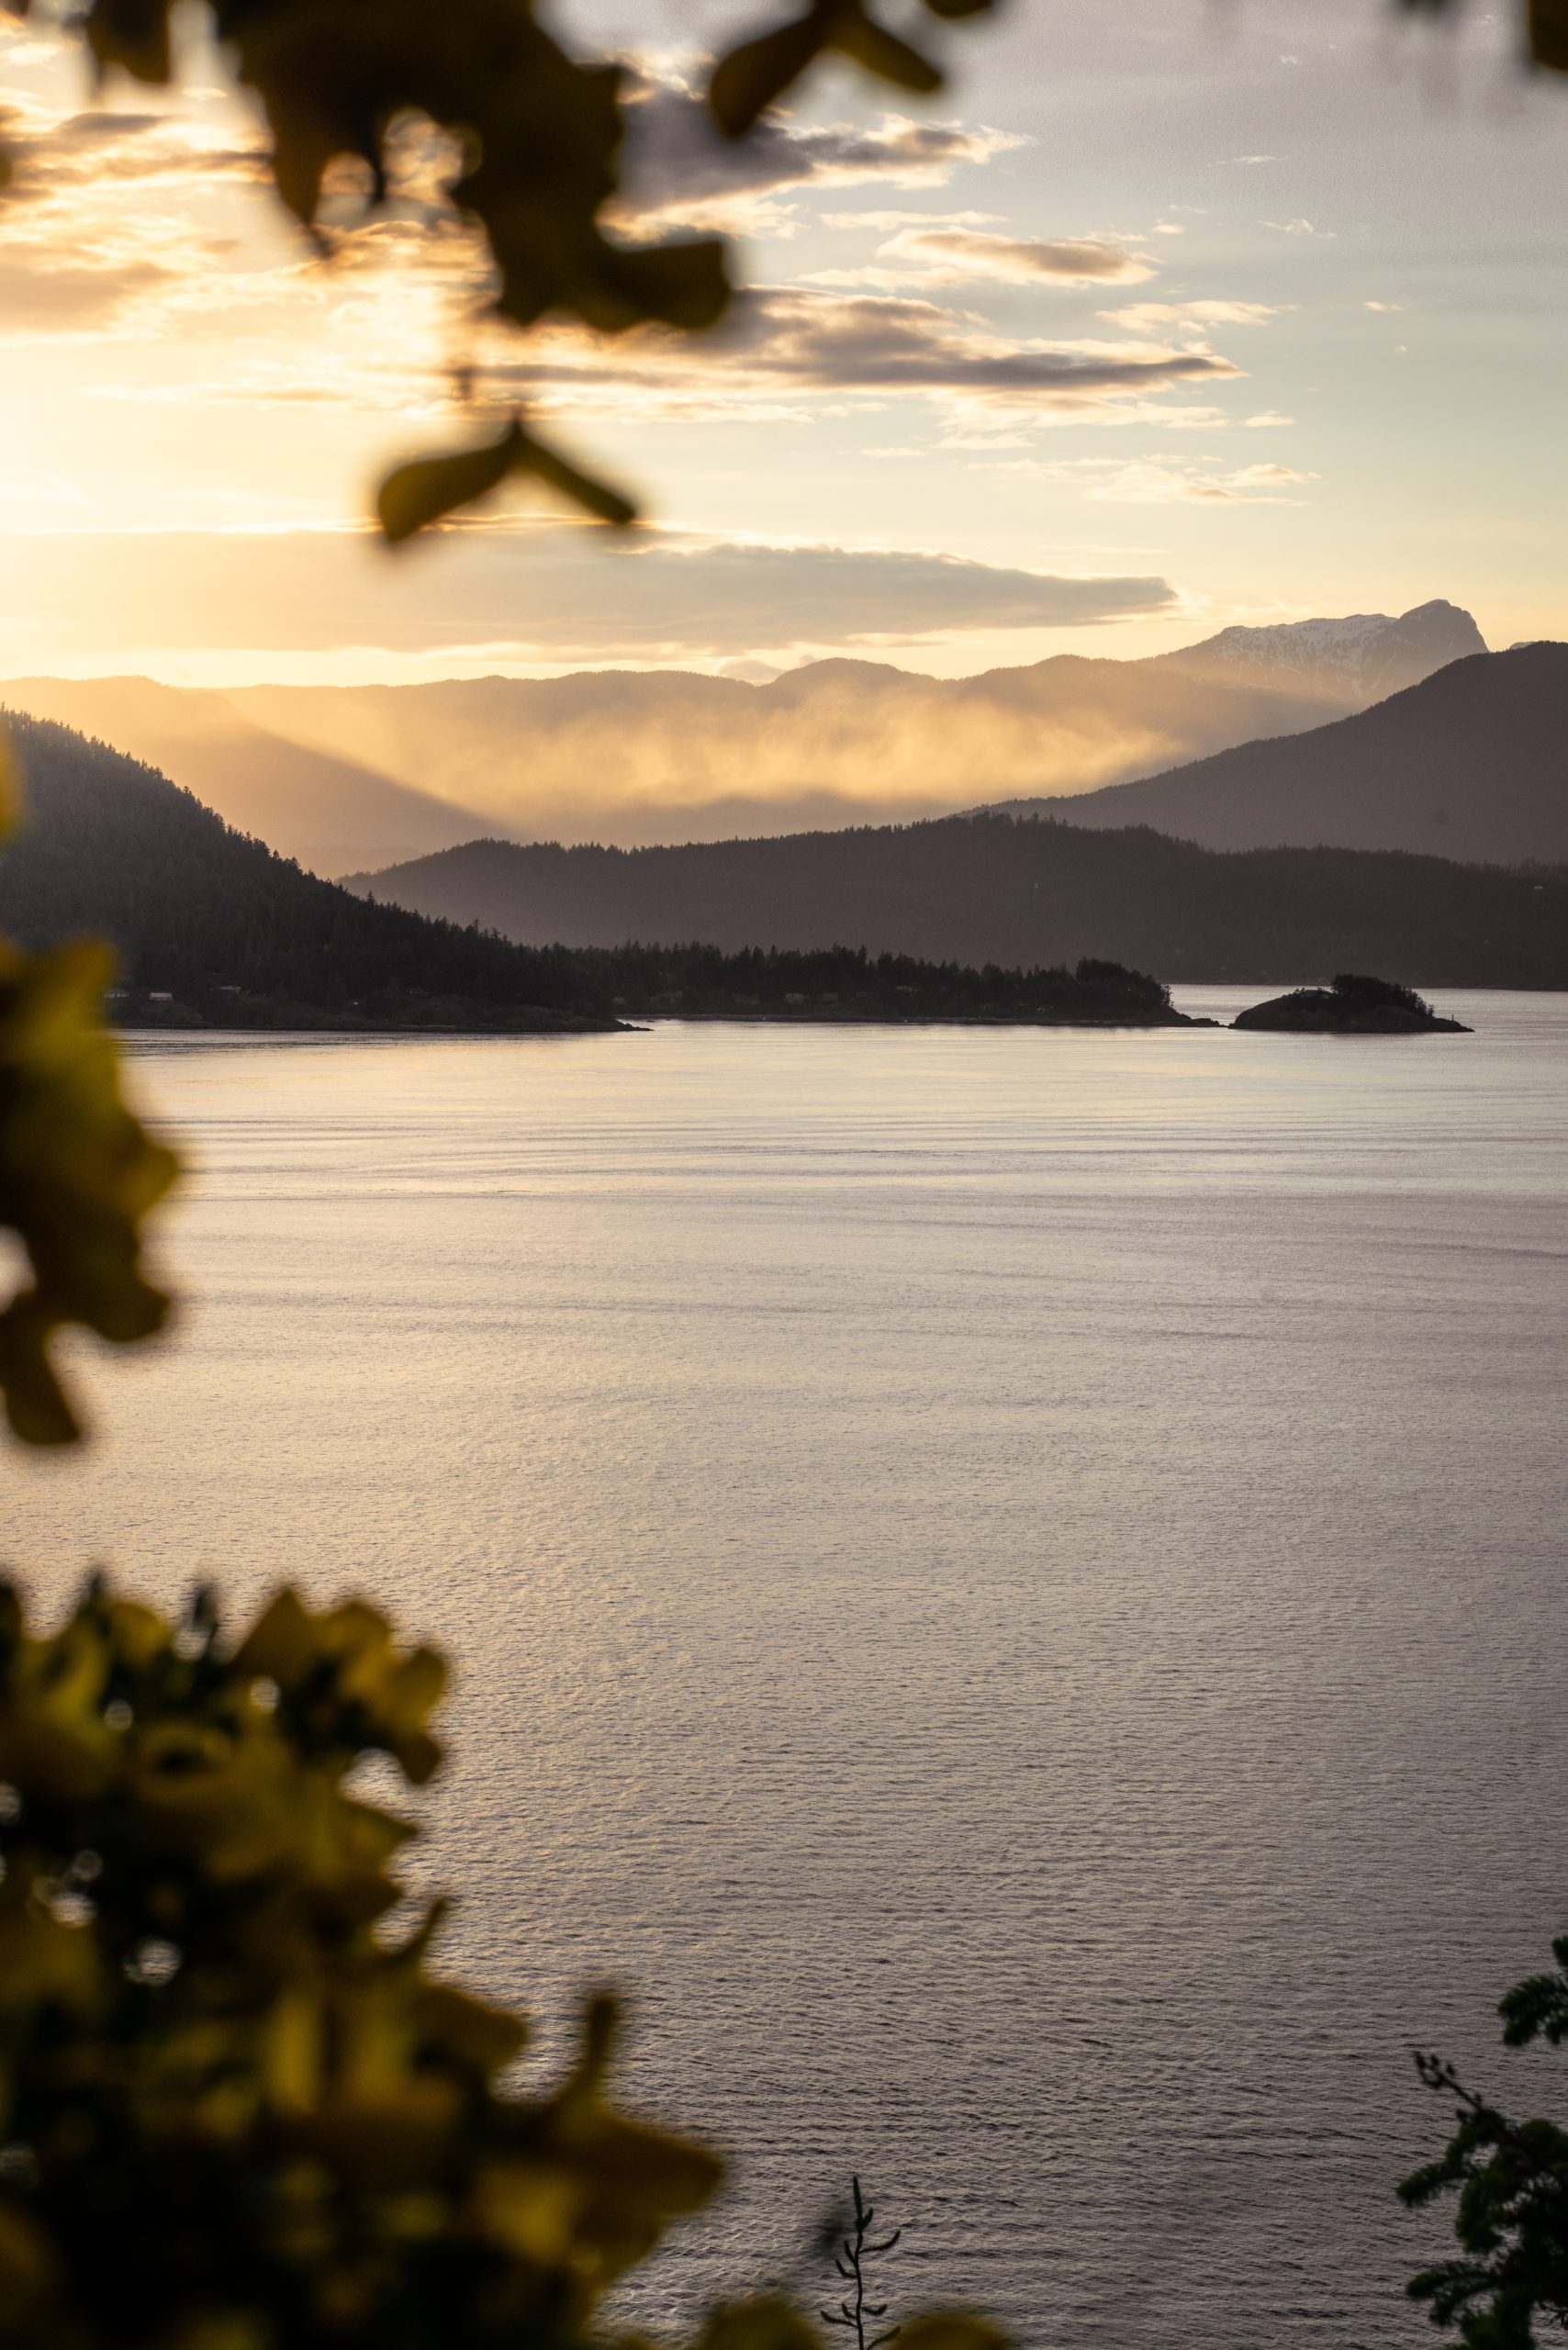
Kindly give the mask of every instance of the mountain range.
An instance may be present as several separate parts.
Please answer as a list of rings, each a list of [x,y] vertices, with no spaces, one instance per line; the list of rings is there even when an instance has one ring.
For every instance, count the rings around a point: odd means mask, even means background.
[[[134,679],[19,679],[0,687],[6,703],[94,734],[162,768],[230,822],[323,874],[385,866],[484,834],[644,845],[905,820],[1021,793],[1076,795],[1265,737],[1291,736],[1351,712],[1485,646],[1471,615],[1439,600],[1408,612],[1230,630],[1172,654],[1126,661],[1064,655],[963,679],[938,679],[858,659],[817,661],[763,683],[673,671],[601,671],[543,680],[498,677],[392,687],[184,688]]]
[[[1505,864],[1568,862],[1568,644],[1543,643],[1461,660],[1363,711],[1290,738],[1255,742],[1153,777],[1070,798],[1040,797],[1002,804],[1008,814],[1058,817],[1076,826],[1121,829],[1141,823],[1217,850],[1292,845],[1423,851],[1459,860]]]

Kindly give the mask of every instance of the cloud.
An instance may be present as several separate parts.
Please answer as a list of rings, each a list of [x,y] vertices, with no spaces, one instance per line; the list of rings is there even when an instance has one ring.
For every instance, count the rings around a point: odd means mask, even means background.
[[[175,285],[178,274],[148,258],[105,259],[102,263],[72,263],[35,242],[18,241],[9,246],[0,244],[0,319],[8,339],[52,338],[100,331],[130,315],[146,297]]]
[[[878,124],[808,124],[783,111],[766,118],[745,143],[727,140],[714,129],[701,95],[679,79],[643,79],[628,88],[625,187],[616,213],[622,225],[643,232],[681,228],[789,234],[795,224],[790,208],[778,201],[785,192],[878,184],[902,187],[941,185],[959,168],[984,165],[998,154],[1028,143],[1017,135],[981,127],[886,114]]]
[[[240,648],[274,653],[372,648],[403,655],[442,646],[455,653],[482,648],[496,661],[677,661],[910,643],[973,632],[1068,629],[1173,609],[1174,590],[1160,577],[1063,576],[973,562],[924,550],[744,543],[646,530],[621,542],[601,532],[567,526],[473,522],[450,528],[401,561],[360,532],[109,534],[61,530],[11,542],[23,559],[0,565],[0,612],[13,666],[28,661],[40,616],[67,612],[98,663],[168,649]]]
[[[14,97],[0,113],[0,132],[14,174],[0,198],[0,332],[12,341],[70,340],[123,331],[151,317],[157,304],[194,283],[210,285],[225,247],[209,231],[196,229],[182,207],[217,183],[254,184],[263,173],[260,140],[251,145],[196,119],[143,110],[62,113]]]
[[[1219,459],[1159,454],[1127,460],[1087,458],[1055,461],[1027,461],[1018,468],[1035,477],[1080,486],[1089,500],[1143,505],[1182,503],[1240,505],[1281,505],[1305,502],[1285,493],[1316,480],[1316,476],[1272,463],[1225,470]]]
[[[1170,328],[1207,329],[1212,326],[1247,326],[1262,324],[1280,314],[1280,306],[1220,299],[1205,299],[1172,304],[1143,303],[1098,313],[1100,317],[1130,331],[1145,333]]]
[[[532,347],[489,373],[541,404],[572,404],[638,417],[809,413],[823,397],[927,397],[946,405],[979,406],[1020,415],[1085,410],[1188,383],[1225,380],[1241,373],[1231,362],[1210,350],[1172,350],[1158,343],[1020,340],[1002,334],[981,321],[929,301],[872,294],[842,295],[801,287],[773,287],[747,297],[718,332],[693,345],[652,330],[605,343],[566,329],[546,330]]]
[[[835,229],[889,234],[903,229],[991,228],[1003,224],[1005,216],[992,212],[966,210],[935,213],[915,210],[875,209],[859,212],[823,212],[819,217],[822,225]]]
[[[973,282],[1022,285],[1058,284],[1135,283],[1149,279],[1155,273],[1150,263],[1122,246],[1100,240],[1013,237],[960,227],[940,227],[902,230],[879,250],[878,262],[898,272],[902,264],[915,263],[922,282],[934,285]]]
[[[230,125],[218,129],[196,117],[143,109],[97,108],[61,114],[35,102],[11,97],[0,110],[0,131],[15,173],[6,196],[6,205],[50,203],[70,190],[87,189],[97,195],[130,184],[162,183],[181,187],[205,185],[220,177],[260,185],[268,177],[263,137],[237,137]]]
[[[831,226],[898,229],[878,251],[873,263],[851,268],[836,267],[811,273],[803,282],[834,288],[873,287],[887,292],[979,284],[1025,285],[1140,283],[1157,274],[1153,263],[1122,241],[1106,237],[1048,239],[997,233],[996,216],[972,215],[947,218],[887,212],[828,216]]]
[[[1170,397],[1238,377],[1238,365],[1208,342],[1207,327],[1243,322],[1243,306],[1167,306],[1126,312],[1127,333],[1054,338],[1023,334],[934,297],[946,284],[1136,285],[1153,268],[1124,237],[1016,237],[986,213],[888,210],[846,216],[882,238],[885,266],[913,275],[913,288],[772,285],[742,297],[714,334],[690,340],[656,328],[603,339],[558,319],[522,340],[479,319],[489,280],[481,246],[440,200],[453,159],[440,140],[410,132],[399,146],[392,208],[356,227],[356,191],[344,180],[333,263],[320,266],[256,194],[265,175],[264,135],[233,118],[130,109],[54,115],[30,101],[20,110],[17,187],[0,211],[0,334],[160,346],[156,366],[106,364],[84,391],[102,399],[206,408],[319,408],[427,420],[453,409],[454,357],[472,358],[486,416],[520,403],[575,421],[796,423],[919,403],[936,413],[939,446],[999,445],[1052,423],[1108,423],[1157,415],[1170,402],[1171,428],[1199,429],[1222,420]],[[778,118],[743,149],[716,139],[685,85],[645,80],[631,104],[638,220],[660,233],[678,220],[683,187],[720,205],[846,184],[932,185],[1019,142],[1000,132],[889,114],[866,128]],[[905,416],[877,430],[879,444],[899,443],[911,431]]]

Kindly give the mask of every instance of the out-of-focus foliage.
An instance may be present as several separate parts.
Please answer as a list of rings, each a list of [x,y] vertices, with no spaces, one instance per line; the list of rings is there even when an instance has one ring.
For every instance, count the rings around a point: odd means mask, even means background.
[[[739,46],[718,62],[710,84],[710,105],[718,126],[732,137],[742,137],[792,84],[827,52],[840,52],[891,84],[923,95],[941,88],[943,75],[926,54],[884,25],[863,0],[812,0],[802,14],[782,21]],[[924,0],[928,10],[938,18],[959,19],[988,12],[993,0]]]
[[[358,1762],[378,1754],[421,1785],[442,1760],[429,1725],[445,1670],[431,1650],[400,1648],[381,1615],[352,1602],[318,1614],[285,1589],[235,1646],[204,1598],[179,1627],[95,1585],[59,1632],[29,1631],[14,1591],[0,1588],[0,2339],[25,2350],[566,2350],[615,2341],[595,2327],[604,2293],[715,2188],[721,2165],[708,2150],[621,2114],[605,2095],[617,2013],[607,1997],[588,2003],[578,2062],[552,2092],[522,2095],[506,2077],[527,2036],[524,2022],[431,1971],[443,1904],[395,1926],[395,1856],[415,1830],[344,1785]],[[697,2350],[822,2350],[822,2336],[787,2303],[765,2300],[715,2311]],[[947,2317],[926,2322],[916,2350],[996,2350],[989,2327]]]
[[[0,1385],[11,1427],[24,1441],[43,1445],[68,1443],[80,1434],[78,1421],[50,1360],[50,1342],[61,1327],[78,1324],[112,1341],[134,1340],[158,1329],[168,1301],[147,1279],[140,1266],[140,1221],[172,1184],[178,1167],[172,1152],[150,1138],[120,1099],[116,1048],[103,1025],[103,995],[114,970],[111,952],[86,941],[30,956],[0,936],[0,1227],[9,1227],[24,1250],[28,1270],[0,1313]],[[0,735],[0,831],[16,810],[16,778],[10,753]]]
[[[1454,2224],[1460,2255],[1418,2273],[1408,2285],[1410,2295],[1428,2303],[1432,2320],[1474,2350],[1535,2350],[1542,2325],[1555,2335],[1568,2328],[1568,2129],[1547,2120],[1516,2122],[1464,2087],[1450,2065],[1424,2050],[1415,2059],[1424,2082],[1456,2099],[1456,2129],[1442,2154],[1402,2183],[1400,2194],[1417,2208],[1451,2190],[1457,2193]],[[1552,1943],[1555,1968],[1518,1985],[1500,2002],[1505,2044],[1518,2047],[1542,2039],[1556,2046],[1568,2037],[1568,1941],[1566,1934]]]
[[[1515,8],[1528,56],[1535,64],[1556,71],[1568,72],[1568,0],[1515,0]],[[1420,14],[1456,14],[1465,0],[1401,0],[1401,5]]]
[[[481,230],[495,272],[494,315],[523,330],[548,314],[571,316],[602,334],[655,324],[690,332],[714,324],[732,293],[722,243],[711,238],[638,243],[609,233],[600,216],[619,187],[623,69],[613,62],[573,55],[540,22],[529,0],[212,0],[213,22],[240,81],[261,99],[272,135],[272,171],[279,198],[300,223],[317,232],[329,171],[346,159],[368,169],[370,208],[386,199],[390,141],[399,125],[415,118],[454,136],[465,160],[450,196],[458,212]],[[928,92],[941,85],[935,64],[878,20],[867,0],[812,0],[802,14],[745,43],[715,69],[711,102],[720,127],[738,137],[822,55],[840,51],[899,87]],[[385,484],[379,505],[385,535],[396,542],[493,489],[509,475],[530,474],[611,523],[632,519],[630,500],[581,473],[514,421],[500,438],[401,469]],[[171,0],[90,0],[71,14],[100,71],[116,67],[153,84],[172,78]],[[986,12],[993,0],[924,0],[933,16],[953,19]],[[0,0],[24,15],[34,0]]]
[[[431,1973],[441,1904],[399,1931],[377,1930],[401,1893],[390,1865],[411,1825],[345,1791],[344,1776],[365,1753],[380,1753],[421,1785],[441,1759],[428,1725],[445,1672],[431,1650],[399,1651],[384,1618],[359,1604],[315,1614],[284,1590],[236,1648],[224,1644],[209,1604],[183,1628],[95,1588],[59,1634],[29,1634],[14,1594],[0,1597],[0,2338],[48,2348],[139,2344],[251,2350],[581,2342],[603,2292],[713,2189],[721,2166],[705,2149],[624,2118],[603,2094],[617,2020],[608,1998],[588,2003],[577,2067],[553,2094],[523,2098],[503,2086],[526,2026]]]
[[[606,522],[623,526],[635,519],[635,509],[621,493],[580,472],[513,420],[498,439],[448,457],[415,461],[395,470],[381,486],[376,509],[386,542],[398,544],[456,508],[482,500],[511,476],[529,474]]]

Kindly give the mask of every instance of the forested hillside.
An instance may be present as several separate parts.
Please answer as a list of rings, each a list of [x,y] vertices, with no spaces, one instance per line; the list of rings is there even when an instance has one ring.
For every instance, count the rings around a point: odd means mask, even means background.
[[[1416,985],[1568,987],[1568,869],[1516,873],[1409,855],[1295,849],[1219,855],[1148,829],[1092,831],[1057,822],[994,816],[634,851],[477,842],[378,875],[353,877],[348,885],[456,921],[477,921],[519,940],[608,945],[625,938],[707,938],[731,949],[763,940],[804,948],[843,944],[969,965],[1069,965],[1081,956],[1106,956],[1166,979],[1292,985],[1349,968],[1389,973]]]
[[[7,733],[22,762],[28,822],[0,852],[0,926],[34,946],[88,932],[110,936],[119,952],[125,980],[156,1018],[191,1011],[226,1024],[430,1024],[532,1029],[610,1024],[570,958],[529,951],[470,930],[366,901],[305,873],[259,842],[241,835],[156,771],[51,722],[8,717]],[[162,1015],[150,1001],[152,994],[171,996],[174,1009]]]
[[[1092,958],[1068,968],[976,969],[834,947],[812,954],[748,947],[729,955],[704,944],[531,948],[355,896],[310,876],[230,827],[155,771],[47,722],[9,722],[25,764],[30,823],[0,856],[0,923],[37,946],[85,932],[109,934],[120,951],[127,987],[120,1015],[132,1023],[265,1027],[420,1027],[525,1030],[614,1025],[618,1015],[667,1013],[735,1018],[1020,1021],[1150,1026],[1179,1023],[1164,988],[1151,978]]]

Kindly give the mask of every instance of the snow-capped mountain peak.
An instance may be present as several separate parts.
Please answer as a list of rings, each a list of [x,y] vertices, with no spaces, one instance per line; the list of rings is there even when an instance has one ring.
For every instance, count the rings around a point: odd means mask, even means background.
[[[1396,617],[1375,613],[1314,619],[1263,627],[1233,626],[1170,657],[1185,666],[1215,670],[1281,673],[1319,686],[1327,696],[1365,705],[1416,683],[1455,660],[1488,650],[1472,615],[1444,600],[1436,599]]]

